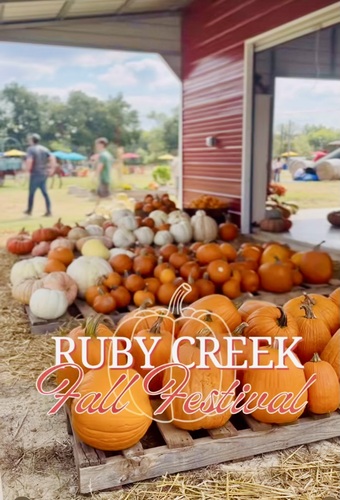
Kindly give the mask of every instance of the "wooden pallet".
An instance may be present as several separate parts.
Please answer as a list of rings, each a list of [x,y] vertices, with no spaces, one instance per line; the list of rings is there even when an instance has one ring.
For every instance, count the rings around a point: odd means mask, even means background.
[[[303,417],[293,424],[282,426],[263,424],[256,421],[250,416],[235,415],[224,427],[207,431],[187,432],[167,423],[153,423],[144,438],[134,446],[128,449],[112,453],[94,449],[82,443],[72,429],[68,415],[68,431],[72,435],[74,456],[78,475],[79,489],[81,494],[115,488],[123,485],[164,475],[186,471],[224,462],[249,458],[263,453],[276,451],[340,436],[340,411],[322,417],[312,416]]]

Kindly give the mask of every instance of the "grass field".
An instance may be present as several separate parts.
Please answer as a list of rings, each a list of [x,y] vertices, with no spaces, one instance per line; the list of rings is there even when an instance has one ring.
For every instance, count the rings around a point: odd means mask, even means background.
[[[4,241],[8,235],[16,232],[25,227],[28,231],[37,228],[39,224],[46,225],[51,221],[41,216],[45,211],[44,201],[40,192],[38,191],[35,198],[33,216],[27,216],[22,213],[26,208],[28,191],[26,186],[10,178],[6,178],[4,186],[0,188],[1,209],[0,214],[0,240]],[[302,208],[325,208],[340,207],[340,181],[324,182],[293,182],[288,172],[282,172],[281,182],[287,189],[287,193],[283,200],[295,202]],[[91,178],[63,178],[63,188],[58,188],[58,182],[55,182],[54,188],[49,190],[52,203],[53,221],[61,217],[65,223],[74,223],[85,219],[85,214],[92,211],[95,201],[89,197],[77,197],[68,193],[70,186],[76,186],[90,190],[96,186]],[[143,174],[124,175],[122,183],[130,185],[136,189],[143,189],[152,181],[151,170]],[[129,197],[129,191],[126,192]]]

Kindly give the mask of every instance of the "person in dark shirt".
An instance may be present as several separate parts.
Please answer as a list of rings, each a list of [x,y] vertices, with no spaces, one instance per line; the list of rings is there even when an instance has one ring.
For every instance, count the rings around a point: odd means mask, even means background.
[[[46,183],[48,175],[48,169],[52,167],[53,171],[56,167],[56,161],[48,149],[40,144],[40,137],[38,134],[34,134],[28,137],[29,147],[27,151],[26,168],[30,175],[29,187],[28,208],[24,213],[28,215],[32,214],[33,205],[35,193],[37,189],[40,189],[45,200],[46,206],[46,212],[43,216],[51,216],[51,204],[49,196],[47,192]]]

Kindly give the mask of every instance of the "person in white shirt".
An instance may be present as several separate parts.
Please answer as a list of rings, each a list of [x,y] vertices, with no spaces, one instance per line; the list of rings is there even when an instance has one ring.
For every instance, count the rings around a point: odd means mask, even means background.
[[[283,167],[283,163],[280,157],[277,158],[272,161],[273,180],[275,182],[280,182],[280,174]]]

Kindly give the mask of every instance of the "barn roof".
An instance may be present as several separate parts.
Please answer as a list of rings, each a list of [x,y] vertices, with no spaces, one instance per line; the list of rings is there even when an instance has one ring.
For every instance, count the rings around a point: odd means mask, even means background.
[[[180,11],[189,4],[192,0],[0,0],[0,41],[8,41],[97,48],[120,50],[151,52],[156,52],[162,55],[176,73],[180,75],[181,38],[180,33],[181,18]]]

